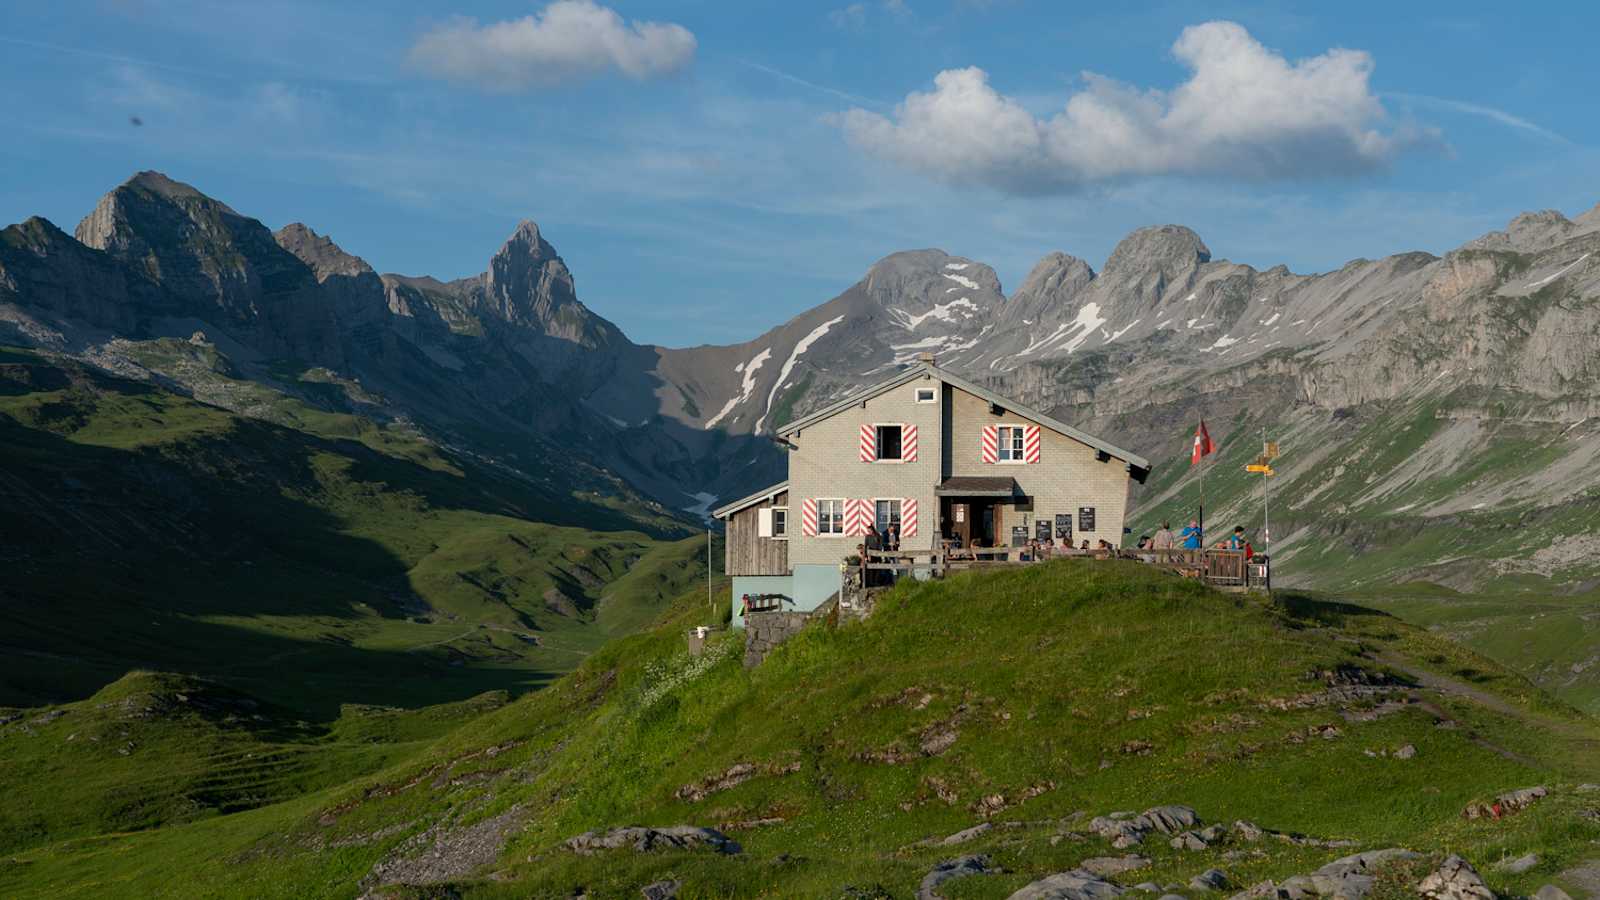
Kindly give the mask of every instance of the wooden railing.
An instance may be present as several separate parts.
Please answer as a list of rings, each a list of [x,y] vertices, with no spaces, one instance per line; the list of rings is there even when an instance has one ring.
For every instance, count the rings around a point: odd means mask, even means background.
[[[1071,549],[1045,550],[1035,553],[1025,548],[998,547],[945,550],[903,551],[868,550],[861,566],[864,582],[869,586],[881,585],[907,575],[918,577],[942,577],[950,573],[972,569],[1024,565],[1061,558],[1134,560],[1162,566],[1185,576],[1202,580],[1219,587],[1247,587],[1265,579],[1263,567],[1257,567],[1261,577],[1252,578],[1250,564],[1242,550],[1207,549],[1107,549],[1093,550]]]

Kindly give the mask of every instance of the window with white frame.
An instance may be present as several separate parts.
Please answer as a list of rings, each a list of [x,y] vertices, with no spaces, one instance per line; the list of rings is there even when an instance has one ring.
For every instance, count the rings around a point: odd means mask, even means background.
[[[917,388],[915,394],[915,401],[918,403],[935,403],[937,399],[936,389],[932,388]]]
[[[875,528],[881,534],[886,534],[891,525],[898,528],[901,522],[901,499],[877,499],[875,503]]]
[[[787,539],[787,507],[774,507],[757,509],[758,536],[775,539]]]
[[[1025,462],[1024,446],[1025,442],[1025,430],[1023,426],[998,426],[998,459],[1003,462]]]
[[[877,460],[901,460],[903,448],[902,436],[903,436],[902,426],[898,424],[881,424],[875,426],[877,456]]]
[[[817,499],[818,521],[818,535],[844,535],[844,499]]]

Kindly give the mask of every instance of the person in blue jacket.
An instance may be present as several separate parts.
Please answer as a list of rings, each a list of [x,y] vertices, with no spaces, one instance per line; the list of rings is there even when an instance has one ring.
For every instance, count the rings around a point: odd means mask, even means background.
[[[1188,526],[1183,529],[1181,536],[1183,540],[1182,545],[1183,549],[1200,549],[1202,545],[1202,531],[1197,520],[1191,520]]]

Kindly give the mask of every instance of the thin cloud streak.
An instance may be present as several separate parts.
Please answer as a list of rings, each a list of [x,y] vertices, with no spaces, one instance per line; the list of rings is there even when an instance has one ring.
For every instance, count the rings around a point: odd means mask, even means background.
[[[1384,92],[1383,97],[1400,101],[1432,106],[1484,117],[1516,129],[1527,131],[1549,140],[1566,145],[1574,145],[1573,141],[1549,129],[1502,110],[1470,102],[1402,92]]]
[[[816,91],[828,94],[853,103],[886,108],[891,105],[883,101],[865,97],[834,88],[812,82],[769,66],[743,59],[736,59],[739,64],[782,80]]]

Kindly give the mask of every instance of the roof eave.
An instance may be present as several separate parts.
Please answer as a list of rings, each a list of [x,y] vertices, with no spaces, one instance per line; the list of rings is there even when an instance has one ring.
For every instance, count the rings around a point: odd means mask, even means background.
[[[785,491],[788,489],[788,479],[785,480],[719,508],[712,510],[711,514],[713,518],[722,519],[732,514],[740,511],[758,502],[765,500]]]

